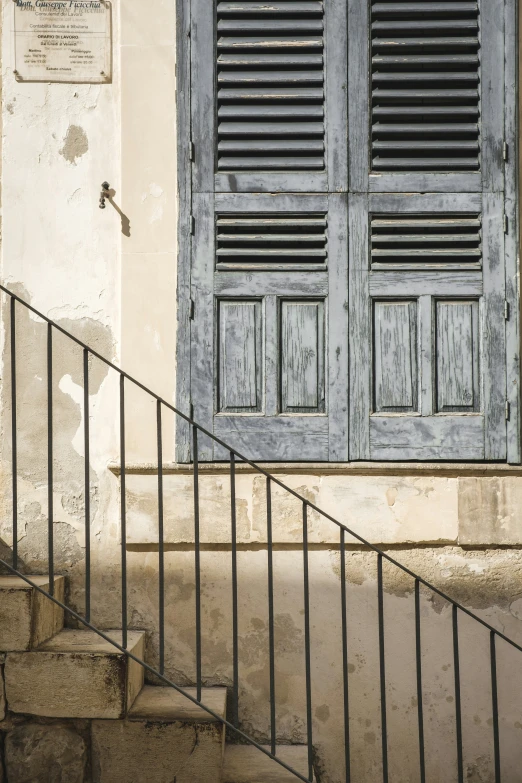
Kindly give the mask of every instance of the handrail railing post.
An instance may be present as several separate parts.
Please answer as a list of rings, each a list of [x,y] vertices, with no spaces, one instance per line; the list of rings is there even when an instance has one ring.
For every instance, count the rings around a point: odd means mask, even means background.
[[[13,567],[18,568],[18,494],[17,433],[17,386],[16,363],[16,313],[15,309],[16,301],[11,295],[10,302],[10,349],[11,357],[10,361],[11,369],[11,402],[12,446],[12,557]]]
[[[48,548],[49,578],[50,594],[54,596],[54,494],[53,461],[54,457],[53,452],[53,340],[52,325],[49,323],[47,327],[47,439],[48,453],[47,457],[48,477]]]
[[[238,635],[238,589],[237,566],[237,522],[235,457],[234,452],[230,451],[230,476],[231,498],[231,558],[232,580],[232,619],[233,651],[233,678],[232,701],[232,714],[233,718],[232,722],[237,726],[239,723],[239,658]]]
[[[341,591],[341,618],[342,640],[343,676],[344,728],[345,758],[345,779],[346,783],[350,783],[351,777],[350,742],[349,708],[348,651],[347,610],[346,575],[345,530],[340,530],[340,569]]]
[[[165,603],[164,562],[164,504],[163,481],[163,450],[162,427],[162,406],[161,401],[157,400],[157,448],[158,470],[158,537],[159,541],[158,558],[158,584],[159,594],[158,598],[159,610],[159,669],[161,674],[164,674],[165,632]]]
[[[417,579],[415,582],[415,628],[416,650],[416,668],[417,690],[417,704],[418,724],[420,779],[420,783],[425,783],[426,778],[425,761],[424,727],[423,704],[422,662],[422,644],[421,633],[420,610],[420,584]]]
[[[201,584],[200,561],[200,526],[199,481],[198,440],[198,429],[196,425],[193,425],[193,461],[194,517],[195,557],[195,604],[196,626],[196,678],[197,702],[201,701],[202,679],[201,648]]]
[[[382,767],[383,783],[388,783],[388,749],[387,726],[387,712],[386,679],[385,642],[384,619],[384,602],[383,579],[383,557],[379,553],[377,561],[378,587],[378,614],[379,636],[379,658],[380,680],[381,725],[382,761]]]
[[[124,376],[120,374],[120,505],[121,527],[121,573],[122,587],[121,591],[122,639],[122,645],[126,650],[127,646],[127,565],[126,542],[126,476],[125,453],[125,380]]]
[[[85,516],[85,618],[90,622],[91,610],[90,606],[91,600],[91,552],[90,529],[91,516],[90,495],[90,431],[89,408],[89,353],[87,349],[83,350],[83,384],[84,398],[83,402],[84,424],[84,494]]]
[[[490,634],[490,653],[491,675],[492,697],[492,707],[493,729],[494,754],[495,783],[501,783],[500,743],[499,728],[498,697],[497,672],[496,641],[496,634],[492,631]]]
[[[270,727],[271,751],[274,756],[276,753],[276,712],[275,689],[275,640],[274,617],[274,588],[273,565],[273,543],[272,510],[271,481],[268,477],[266,483],[267,525],[267,545],[268,567],[268,611],[269,633],[269,663],[270,695]]]
[[[452,608],[453,637],[454,669],[455,705],[456,736],[457,754],[457,765],[458,783],[464,783],[463,754],[462,727],[461,700],[460,666],[459,643],[458,618],[458,607],[453,603]]]
[[[313,781],[313,742],[312,709],[311,670],[311,651],[310,618],[309,575],[308,525],[307,502],[303,500],[302,509],[303,537],[303,571],[304,593],[304,614],[305,648],[305,665],[306,697],[308,768],[309,779]]]

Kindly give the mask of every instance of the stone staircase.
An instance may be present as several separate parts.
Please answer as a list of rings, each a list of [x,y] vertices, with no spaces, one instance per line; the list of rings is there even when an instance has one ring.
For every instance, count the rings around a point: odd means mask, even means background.
[[[1,653],[0,724],[1,745],[0,783],[182,783],[293,783],[297,778],[252,746],[226,744],[224,725],[172,688],[144,685],[144,668],[92,631],[64,628],[64,613],[56,604],[17,576],[0,576],[0,649]],[[281,746],[278,750],[281,759],[307,777],[307,750],[305,746]],[[202,690],[202,703],[224,719],[226,711],[227,688],[213,687]],[[146,633],[138,631],[129,631],[127,650],[144,661]],[[55,598],[63,602],[65,586],[64,577],[54,577]],[[49,590],[49,579],[44,576],[29,577],[43,590]],[[121,645],[121,630],[108,630],[105,634]],[[186,691],[195,696],[195,688]]]

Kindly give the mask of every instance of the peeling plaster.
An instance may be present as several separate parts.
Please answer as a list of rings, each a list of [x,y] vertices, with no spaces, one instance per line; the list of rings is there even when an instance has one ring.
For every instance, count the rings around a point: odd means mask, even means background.
[[[86,134],[82,127],[75,125],[70,125],[65,136],[63,148],[58,152],[67,161],[72,164],[75,164],[77,159],[80,158],[87,153],[89,148],[88,139]]]

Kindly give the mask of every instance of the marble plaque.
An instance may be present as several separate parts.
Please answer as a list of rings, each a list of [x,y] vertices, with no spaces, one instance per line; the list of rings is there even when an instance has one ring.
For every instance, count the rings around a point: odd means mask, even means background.
[[[112,61],[111,4],[103,0],[14,0],[14,43],[15,75],[18,81],[33,82],[105,83],[111,80]]]

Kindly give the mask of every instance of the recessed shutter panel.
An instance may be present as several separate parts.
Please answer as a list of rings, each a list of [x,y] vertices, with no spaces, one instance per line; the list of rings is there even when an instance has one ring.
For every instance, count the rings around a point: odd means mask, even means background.
[[[226,192],[347,190],[347,148],[337,144],[346,125],[346,8],[344,0],[285,0],[273,3],[263,3],[256,0],[221,0],[211,6],[206,0],[193,0],[192,13],[194,24],[192,47],[193,91],[197,93],[199,103],[194,110],[194,127],[196,190]]]

